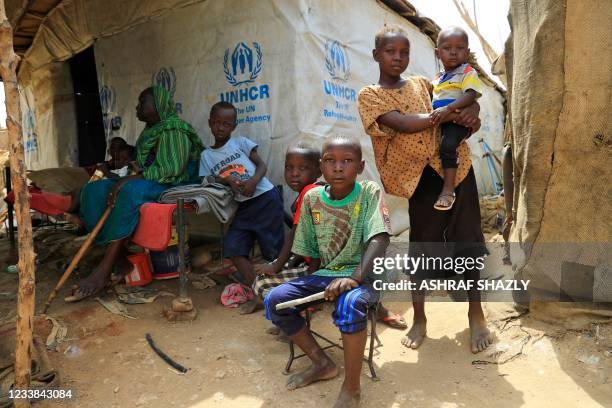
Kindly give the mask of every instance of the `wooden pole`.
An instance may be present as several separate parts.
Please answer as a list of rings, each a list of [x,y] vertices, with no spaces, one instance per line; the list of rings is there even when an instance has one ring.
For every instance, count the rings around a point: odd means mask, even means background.
[[[497,57],[498,53],[494,49],[488,42],[481,33],[478,26],[477,21],[475,3],[474,4],[474,20],[470,15],[466,6],[464,5],[462,0],[453,0],[454,3],[460,15],[465,22],[476,35],[481,43],[485,55],[491,64]]]
[[[6,15],[4,0],[0,0],[0,76],[4,84],[5,92],[10,155],[11,180],[15,198],[15,205],[18,228],[18,248],[19,258],[18,267],[19,281],[17,305],[15,367],[15,390],[26,390],[30,387],[31,365],[31,350],[34,312],[35,304],[35,268],[29,200],[26,182],[26,170],[22,134],[20,102],[17,83],[17,67],[19,60],[13,49],[13,31]],[[30,402],[26,399],[14,399],[15,407],[30,407]]]

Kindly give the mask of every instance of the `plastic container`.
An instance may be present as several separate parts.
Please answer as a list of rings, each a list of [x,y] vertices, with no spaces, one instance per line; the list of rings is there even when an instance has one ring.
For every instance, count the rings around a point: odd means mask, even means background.
[[[177,278],[179,275],[179,254],[178,245],[171,245],[164,251],[151,251],[150,254],[154,275],[154,279],[161,280]]]
[[[171,238],[165,251],[150,251],[150,255],[153,272],[153,278],[157,280],[162,280],[178,278],[179,276],[179,256],[178,233],[173,225],[172,230]],[[186,269],[189,264],[189,249],[186,242],[185,249],[185,253]],[[185,228],[186,234],[188,237],[187,228]],[[186,241],[188,240],[186,236]]]
[[[145,253],[138,253],[130,255],[127,258],[129,262],[133,265],[132,271],[125,276],[127,286],[143,286],[149,284],[153,279],[151,260],[148,253],[144,252]]]

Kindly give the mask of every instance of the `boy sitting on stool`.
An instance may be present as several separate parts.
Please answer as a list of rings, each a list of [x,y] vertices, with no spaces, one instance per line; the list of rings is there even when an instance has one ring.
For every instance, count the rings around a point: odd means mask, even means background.
[[[302,349],[312,362],[311,367],[290,377],[286,387],[291,390],[302,387],[317,381],[335,378],[339,373],[334,362],[325,354],[312,335],[300,314],[301,307],[276,311],[277,304],[325,291],[325,300],[337,300],[333,314],[334,322],[343,334],[345,378],[335,407],[357,406],[360,399],[360,377],[363,357],[367,336],[366,332],[368,311],[378,301],[378,293],[366,282],[375,258],[383,256],[389,243],[390,222],[381,189],[375,182],[369,181],[356,182],[357,175],[362,173],[364,166],[360,144],[356,139],[344,136],[335,136],[325,142],[322,149],[321,169],[328,186],[311,188],[304,197],[292,249],[292,253],[320,260],[320,268],[313,274],[299,278],[272,289],[265,300],[266,317],[287,334],[289,338]]]

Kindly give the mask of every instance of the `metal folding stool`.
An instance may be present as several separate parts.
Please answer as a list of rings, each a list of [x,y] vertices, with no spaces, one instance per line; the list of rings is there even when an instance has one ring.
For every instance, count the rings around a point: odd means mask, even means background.
[[[368,319],[370,322],[370,333],[368,357],[362,359],[369,364],[368,365],[370,372],[373,381],[378,381],[379,379],[376,373],[373,362],[373,357],[374,349],[382,346],[382,343],[379,338],[376,331],[377,314],[379,303],[378,303],[368,311]],[[313,336],[328,344],[321,349],[325,350],[336,347],[343,350],[343,346],[339,343],[331,340],[316,332],[311,329],[311,319],[310,312],[305,308],[306,317],[306,324]],[[289,358],[283,373],[288,375],[294,361],[307,355],[303,353],[296,356],[295,353],[295,346],[293,342],[289,340]],[[376,340],[376,346],[373,344]]]

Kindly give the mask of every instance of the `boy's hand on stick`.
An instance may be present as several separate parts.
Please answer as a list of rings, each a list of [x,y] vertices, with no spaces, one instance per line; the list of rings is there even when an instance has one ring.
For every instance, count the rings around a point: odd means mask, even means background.
[[[348,291],[359,286],[359,283],[355,279],[349,278],[336,278],[328,284],[325,290],[324,294],[325,300],[330,301],[334,300],[336,297],[340,296],[343,292]]]

